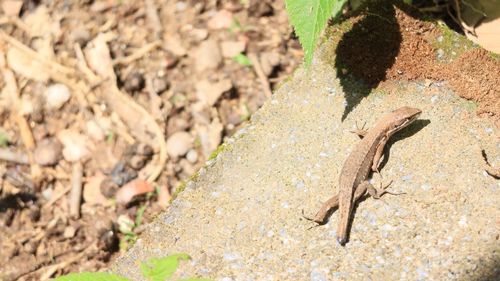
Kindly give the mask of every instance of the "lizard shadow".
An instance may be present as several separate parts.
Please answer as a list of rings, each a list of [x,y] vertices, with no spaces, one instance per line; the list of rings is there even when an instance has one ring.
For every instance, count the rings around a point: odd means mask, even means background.
[[[383,158],[379,165],[379,170],[382,170],[387,163],[390,156],[390,151],[393,144],[397,142],[405,139],[414,135],[425,127],[430,124],[430,120],[426,119],[417,119],[412,124],[393,135],[386,144],[384,149]]]

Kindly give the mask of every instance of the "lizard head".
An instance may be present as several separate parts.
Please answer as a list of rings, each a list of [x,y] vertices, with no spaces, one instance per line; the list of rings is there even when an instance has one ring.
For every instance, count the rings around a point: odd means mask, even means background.
[[[399,108],[391,112],[394,128],[399,129],[405,127],[417,119],[422,112],[421,110],[416,108],[405,106],[400,108]]]

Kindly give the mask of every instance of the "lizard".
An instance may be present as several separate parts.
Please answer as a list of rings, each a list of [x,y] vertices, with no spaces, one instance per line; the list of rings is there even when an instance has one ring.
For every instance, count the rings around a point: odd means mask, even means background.
[[[354,203],[367,192],[375,198],[379,198],[383,193],[390,193],[385,190],[390,184],[385,187],[377,189],[370,184],[367,179],[371,171],[378,172],[378,168],[385,144],[394,133],[409,125],[418,118],[422,111],[419,109],[405,106],[390,112],[379,120],[372,129],[368,131],[360,130],[355,131],[362,139],[345,161],[339,177],[339,193],[326,201],[314,217],[308,219],[323,225],[330,210],[338,206],[339,210],[339,221],[337,231],[337,240],[339,244],[343,246],[347,241],[349,223]]]

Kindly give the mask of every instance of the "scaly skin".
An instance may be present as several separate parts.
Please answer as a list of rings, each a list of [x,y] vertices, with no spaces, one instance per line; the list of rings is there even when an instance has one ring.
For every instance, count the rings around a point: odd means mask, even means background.
[[[370,130],[348,157],[345,162],[340,175],[338,200],[339,204],[339,221],[337,231],[337,241],[344,246],[347,241],[347,232],[351,214],[354,203],[354,194],[357,189],[362,183],[364,188],[363,193],[366,188],[367,183],[363,184],[364,183],[369,175],[370,171],[377,171],[379,162],[382,155],[384,146],[390,137],[396,132],[412,123],[420,115],[421,110],[409,107],[402,107],[386,115],[376,123],[375,127]],[[328,201],[325,204],[325,208],[329,208]],[[362,195],[356,194],[358,198]]]

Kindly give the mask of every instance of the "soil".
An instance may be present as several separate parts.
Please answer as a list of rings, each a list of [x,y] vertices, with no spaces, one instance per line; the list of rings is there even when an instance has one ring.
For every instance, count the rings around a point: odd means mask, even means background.
[[[29,165],[0,161],[0,258],[0,280],[41,280],[71,272],[100,270],[133,243],[146,224],[168,205],[182,183],[199,169],[223,140],[241,127],[264,102],[272,88],[291,73],[302,61],[303,52],[288,23],[283,1],[99,1],[12,1],[0,7],[10,18],[0,13],[1,31],[8,35],[0,37],[1,88],[18,87],[12,94],[24,112],[20,117],[4,95],[0,99],[0,150],[18,153],[16,159],[28,158],[32,149],[35,162]],[[137,53],[136,59],[113,65],[119,91],[116,98],[106,99],[105,81],[89,81],[79,67],[75,44],[80,44],[91,72],[99,73],[87,51],[97,45],[94,40],[98,34],[114,32],[108,44],[112,59],[122,59]],[[50,69],[9,60],[15,45],[12,40],[35,50],[53,62],[80,73],[61,82],[61,72],[46,78]],[[149,127],[153,123],[159,124],[169,157],[156,181],[141,181],[155,165],[158,148],[154,136],[148,133],[140,135],[140,127]],[[57,97],[46,94],[54,83],[61,94],[61,83],[70,87],[70,98],[58,107]],[[72,186],[83,180],[83,201],[72,202]],[[126,126],[130,120],[152,120],[134,127]],[[73,177],[78,162],[83,164],[83,174]],[[159,46],[140,53],[141,48],[158,41]],[[82,85],[88,89],[81,94],[73,84]],[[134,110],[133,103],[146,109],[146,113]],[[14,84],[6,76],[7,71],[15,76]],[[9,4],[23,3],[21,11]],[[105,59],[99,57],[97,65],[105,65]],[[75,205],[80,214],[70,214]],[[122,93],[132,99],[118,99]],[[51,69],[61,69],[50,63]],[[20,123],[29,124],[20,129]]]
[[[0,15],[1,34],[0,41],[0,125],[0,156],[10,161],[0,160],[0,280],[41,280],[71,272],[100,270],[131,245],[147,224],[168,205],[185,180],[194,176],[221,142],[242,126],[267,98],[270,91],[293,72],[302,62],[303,52],[289,24],[283,1],[154,1],[21,1],[13,0],[8,3],[24,3],[19,11],[16,5],[2,5],[1,10],[10,17]],[[477,113],[499,121],[500,62],[484,50],[461,41],[462,37],[431,22],[426,22],[399,9],[385,6],[382,10],[372,9],[345,22],[341,28],[354,27],[337,34],[339,66],[348,74],[365,81],[369,88],[392,92],[394,83],[401,80],[415,80],[430,84],[445,80],[457,94],[478,103]],[[99,34],[108,34],[107,51],[94,62],[88,51],[97,50]],[[109,56],[116,61],[111,68],[117,82],[98,71]],[[162,170],[157,179],[145,181],[157,166]],[[164,164],[158,158],[163,146],[169,157]],[[154,136],[155,125],[162,133],[163,143]],[[35,56],[20,45],[36,50]],[[94,81],[88,71],[98,73]],[[451,40],[451,47],[443,44]]]
[[[450,30],[443,22],[429,21],[423,21],[424,16],[408,7],[398,5],[391,7],[384,5],[376,4],[367,8],[369,12],[362,12],[343,23],[344,27],[353,27],[341,37],[337,51],[337,57],[342,67],[355,77],[365,81],[369,88],[390,92],[395,92],[394,81],[424,81],[425,83],[444,82],[459,96],[477,103],[477,115],[492,118],[496,125],[500,127],[500,74],[500,61],[499,57],[473,44],[462,35]]]

